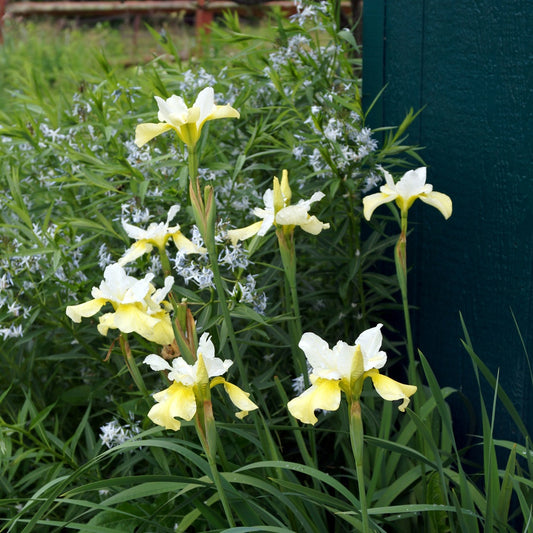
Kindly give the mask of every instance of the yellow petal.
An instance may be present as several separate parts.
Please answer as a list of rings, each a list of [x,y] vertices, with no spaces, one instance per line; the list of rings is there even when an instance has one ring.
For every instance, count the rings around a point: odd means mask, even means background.
[[[429,193],[418,196],[422,201],[438,209],[447,220],[452,214],[452,202],[449,196],[445,194],[433,191]]]
[[[305,231],[311,234],[316,235],[320,233],[324,229],[329,229],[330,225],[329,223],[323,223],[316,218],[316,216],[310,216],[305,223],[300,224],[300,227]]]
[[[365,220],[370,220],[371,217],[375,209],[382,204],[387,203],[394,200],[396,196],[385,194],[381,192],[379,193],[372,194],[363,198],[364,214]]]
[[[291,204],[290,203],[292,196],[292,192],[289,185],[288,176],[288,171],[284,169],[282,172],[281,188],[281,192],[285,200],[285,205]]]
[[[169,317],[167,313],[163,311],[149,315],[137,306],[139,304],[122,304],[117,306],[116,312],[102,315],[99,319],[98,331],[103,335],[107,334],[108,329],[118,329],[125,333],[135,332],[150,341],[163,345],[171,344],[174,338],[173,332]]]
[[[238,241],[247,239],[258,233],[261,228],[263,221],[259,221],[246,227],[238,229],[230,230],[227,233],[228,237],[231,241],[233,245],[236,245]]]
[[[288,402],[287,406],[291,415],[305,423],[315,424],[318,420],[313,412],[317,409],[321,409],[329,411],[337,410],[340,404],[341,392],[340,386],[338,380],[330,380],[317,378],[313,385],[297,397]]]
[[[277,213],[286,206],[282,192],[279,180],[276,176],[273,179],[273,204],[274,212]]]
[[[366,376],[370,376],[373,382],[375,388],[379,395],[384,399],[390,401],[398,400],[402,399],[403,401],[398,407],[400,411],[404,412],[410,400],[409,399],[417,390],[416,386],[402,384],[386,376],[381,374],[376,369],[372,369],[364,374]]]
[[[182,250],[187,253],[205,253],[208,251],[204,248],[200,247],[195,244],[190,240],[184,236],[180,231],[176,233],[172,234],[172,237],[176,246],[180,250]]]
[[[106,302],[106,300],[102,298],[97,298],[81,304],[66,307],[66,313],[68,317],[72,320],[77,323],[81,322],[81,317],[88,317],[92,316],[97,313]]]
[[[191,420],[196,412],[196,401],[192,387],[185,386],[180,383],[174,382],[170,387],[160,392],[153,395],[154,398],[158,403],[153,406],[148,413],[148,417],[156,424],[175,431],[179,430],[181,425],[179,421],[174,418],[179,417],[185,420]]]
[[[170,344],[174,341],[174,334],[169,316],[166,311],[162,311],[152,316],[160,318],[153,328],[151,332],[146,332],[142,336],[148,340],[163,346]]]
[[[153,246],[145,240],[139,240],[132,245],[119,260],[117,263],[121,266],[123,266],[131,262],[145,254],[151,252]]]
[[[164,123],[145,123],[143,124],[139,124],[136,128],[135,143],[139,148],[155,137],[173,128],[170,124]]]
[[[207,116],[205,120],[211,120],[225,118],[240,118],[240,113],[235,109],[230,106],[231,105],[225,104],[227,105],[215,105],[213,111]]]
[[[224,387],[231,400],[235,406],[241,410],[240,412],[236,413],[236,417],[240,419],[244,418],[249,412],[253,410],[258,409],[257,405],[249,399],[250,394],[244,391],[235,385],[228,382],[224,380]]]

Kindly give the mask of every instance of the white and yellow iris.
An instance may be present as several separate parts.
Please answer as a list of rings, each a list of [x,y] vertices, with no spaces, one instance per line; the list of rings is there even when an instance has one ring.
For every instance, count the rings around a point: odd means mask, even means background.
[[[240,240],[245,240],[255,235],[264,236],[273,225],[286,227],[290,229],[298,226],[308,233],[315,235],[319,234],[322,230],[330,227],[329,223],[323,223],[315,217],[308,214],[311,204],[322,199],[325,195],[321,192],[315,192],[309,200],[301,200],[296,204],[290,205],[292,194],[289,184],[287,170],[283,170],[281,184],[276,176],[273,180],[273,189],[268,189],[262,197],[266,208],[254,208],[254,214],[262,220],[243,228],[228,231],[228,236],[234,245]]]
[[[163,345],[172,343],[174,336],[169,314],[166,308],[169,304],[164,301],[174,282],[173,277],[169,276],[165,278],[164,287],[156,290],[154,286],[150,283],[154,276],[150,273],[140,280],[126,274],[122,266],[116,263],[105,267],[104,278],[99,287],[93,287],[91,292],[93,299],[84,303],[66,307],[66,315],[78,324],[84,318],[93,316],[107,303],[111,304],[115,310],[99,317],[98,331],[105,336],[109,329],[118,329],[125,333],[135,332],[150,341]]]
[[[165,100],[155,95],[159,110],[158,115],[159,123],[147,123],[139,124],[136,129],[135,143],[140,147],[155,137],[169,130],[173,129],[181,140],[191,148],[195,146],[200,137],[202,128],[206,121],[224,118],[240,118],[240,113],[229,105],[214,105],[214,88],[208,87],[201,91],[192,107],[188,108],[181,96],[173,95]]]
[[[299,396],[291,400],[287,405],[291,414],[302,422],[312,424],[317,422],[315,410],[335,411],[339,408],[342,391],[351,401],[358,399],[361,393],[364,380],[370,376],[377,393],[387,401],[403,400],[399,407],[399,411],[404,411],[409,402],[409,398],[416,392],[416,386],[404,385],[378,372],[385,365],[387,358],[386,353],[380,350],[382,339],[381,330],[382,324],[361,333],[353,346],[340,340],[331,350],[328,343],[315,334],[308,332],[303,334],[299,346],[305,354],[311,369],[309,376],[312,385]]]
[[[164,250],[168,241],[172,239],[178,249],[188,253],[206,253],[206,249],[198,246],[188,239],[180,232],[180,225],[170,226],[170,222],[174,219],[179,209],[179,205],[175,205],[170,208],[165,223],[151,223],[147,229],[138,228],[122,220],[122,224],[128,236],[136,241],[125,253],[119,260],[118,264],[122,266],[133,261],[144,254],[152,251],[154,245],[160,250]]]
[[[222,376],[234,363],[230,360],[223,360],[215,356],[214,346],[208,334],[204,333],[200,339],[197,352],[197,360],[193,365],[189,364],[181,357],[174,358],[171,365],[163,358],[155,354],[148,355],[143,361],[155,371],[168,371],[168,379],[173,382],[168,388],[153,395],[157,403],[149,410],[148,417],[156,424],[175,431],[180,430],[181,424],[177,417],[189,421],[194,417],[197,411],[197,403],[206,400],[202,396],[202,387],[212,387],[222,384],[234,405],[241,410],[235,414],[240,419],[244,418],[249,412],[258,408],[249,398],[249,394],[225,380]]]
[[[419,169],[407,171],[399,181],[395,183],[390,173],[383,170],[385,176],[386,184],[380,187],[380,192],[369,195],[363,198],[364,216],[369,221],[376,207],[395,200],[403,215],[405,215],[414,202],[418,198],[424,202],[438,209],[446,219],[450,217],[452,213],[452,200],[445,194],[433,191],[432,185],[426,183],[426,167],[420,167]]]

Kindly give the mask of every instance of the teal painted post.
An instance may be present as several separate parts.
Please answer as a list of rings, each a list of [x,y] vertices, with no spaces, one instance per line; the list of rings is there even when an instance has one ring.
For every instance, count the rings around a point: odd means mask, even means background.
[[[463,314],[476,351],[494,373],[500,370],[500,381],[533,433],[532,377],[511,314],[513,309],[530,355],[533,359],[533,55],[531,45],[533,10],[529,0],[422,0],[370,0],[364,4],[363,59],[363,94],[367,103],[387,84],[381,107],[369,116],[369,127],[399,124],[409,108],[425,108],[411,131],[410,141],[426,147],[422,154],[428,165],[428,181],[439,191],[449,194],[454,202],[454,215],[446,222],[437,212],[421,203],[413,207],[414,232],[409,244],[413,269],[412,302],[418,309],[414,315],[416,344],[430,360],[442,384],[457,387],[475,401],[477,390],[469,359],[458,340],[462,337],[458,313]],[[520,439],[518,432],[503,411],[499,409],[497,423],[499,437]],[[375,21],[376,12],[382,13],[383,20]]]

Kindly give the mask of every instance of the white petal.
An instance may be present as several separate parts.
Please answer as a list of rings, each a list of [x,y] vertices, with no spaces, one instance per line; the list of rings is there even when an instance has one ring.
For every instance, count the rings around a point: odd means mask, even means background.
[[[425,186],[426,178],[426,167],[421,167],[415,170],[411,170],[405,173],[396,185],[397,192],[406,200],[413,196],[417,196],[422,193],[431,191],[431,185]],[[430,190],[427,190],[428,186]]]
[[[180,205],[176,204],[170,207],[167,217],[167,225],[173,220],[180,209]],[[176,231],[180,229],[178,225],[175,229]]]
[[[143,302],[148,293],[153,292],[153,287],[150,282],[154,278],[154,274],[150,273],[145,276],[142,280],[137,280],[134,278],[130,279],[135,280],[122,296],[121,303],[128,304],[130,303]]]
[[[332,350],[332,361],[333,361],[339,378],[343,378],[350,379],[353,361],[356,354],[356,346],[350,345],[343,341],[338,341]],[[327,376],[319,376],[323,378]]]
[[[168,379],[182,384],[188,386],[192,386],[196,381],[196,374],[197,362],[193,365],[188,364],[182,357],[177,357],[172,360],[172,371],[168,375]]]
[[[172,370],[172,368],[166,360],[158,355],[154,354],[149,354],[143,361],[143,363],[148,364],[152,370],[157,371],[168,370]]]
[[[335,365],[332,352],[329,347],[328,343],[317,335],[311,332],[307,332],[303,334],[298,345],[305,354],[314,374],[323,378],[338,379],[341,377],[338,373]]]
[[[200,114],[197,123],[201,123],[212,113],[214,106],[214,91],[212,87],[207,87],[199,93],[193,107],[198,107],[200,110]]]
[[[136,240],[140,240],[146,238],[146,230],[142,229],[130,224],[124,220],[122,220],[122,225],[124,229],[129,237]]]
[[[360,345],[364,361],[364,368],[365,372],[373,368],[378,369],[383,367],[387,360],[387,356],[385,352],[380,350],[382,343],[382,336],[381,331],[382,324],[379,324],[373,328],[368,329],[362,332],[356,340],[355,343]]]
[[[173,95],[166,100],[164,100],[158,96],[154,96],[159,108],[158,117],[158,121],[163,122],[172,123],[173,119],[174,118],[187,112],[187,107],[182,98],[175,95]]]
[[[275,216],[275,223],[282,225],[298,225],[305,224],[309,217],[308,212],[309,206],[302,204],[297,204],[282,208]]]
[[[166,276],[164,283],[164,287],[156,290],[152,297],[152,299],[155,303],[160,304],[170,291],[174,283],[174,278],[171,276]]]
[[[202,355],[204,359],[215,358],[215,349],[210,337],[210,335],[205,331],[201,336],[199,342],[197,353]]]

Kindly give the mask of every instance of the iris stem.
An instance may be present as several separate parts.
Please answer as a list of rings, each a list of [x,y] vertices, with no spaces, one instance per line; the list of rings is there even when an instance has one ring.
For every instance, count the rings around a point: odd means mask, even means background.
[[[299,301],[297,289],[296,276],[296,254],[293,237],[294,233],[294,229],[287,231],[282,227],[276,230],[281,257],[288,289],[285,294],[285,302],[286,312],[293,314],[293,319],[288,324],[291,341],[291,346],[296,372],[303,374],[306,387],[310,385],[305,360],[305,356],[298,346],[298,344],[302,336],[302,330]]]
[[[227,303],[224,284],[220,273],[215,238],[216,208],[213,189],[205,188],[203,199],[198,176],[198,158],[195,148],[189,148],[189,160],[188,158],[191,201],[196,222],[206,246],[213,274],[213,280],[219,301],[222,314],[233,353],[233,358],[237,363],[243,384],[249,389],[247,375],[242,358]]]
[[[410,312],[408,298],[406,245],[407,241],[408,221],[407,210],[401,212],[401,232],[395,248],[395,261],[397,276],[399,282],[402,299],[402,303],[406,335],[407,351],[409,363],[408,368],[408,375],[409,383],[416,385],[420,388],[420,381],[417,375],[417,364],[415,358],[415,354],[410,317]],[[414,398],[415,411],[419,406],[420,402],[418,394]]]
[[[148,398],[148,391],[146,387],[143,379],[131,350],[127,337],[127,334],[121,333],[119,339],[121,350],[123,354],[125,362],[129,372],[132,377],[134,382],[144,398]]]
[[[356,467],[356,471],[359,491],[359,497],[361,510],[362,526],[362,533],[366,533],[370,532],[369,522],[367,508],[365,482],[364,476],[363,459],[364,433],[361,412],[361,406],[359,400],[351,401],[350,408],[350,439]]]
[[[292,313],[294,320],[289,320],[288,325],[294,364],[296,373],[303,376],[304,384],[306,388],[310,385],[305,356],[298,344],[302,336],[302,328],[296,278],[296,252],[293,238],[294,234],[294,229],[287,231],[283,227],[276,230],[280,252],[284,269],[286,285],[289,289],[285,291],[285,306],[287,312]],[[297,440],[297,444],[305,461],[307,461],[312,457],[314,464],[317,465],[317,454],[315,436],[315,432],[309,432],[309,444],[311,452],[311,457],[300,434]],[[296,421],[293,418],[290,423],[297,427]]]
[[[210,468],[212,479],[214,483],[221,501],[227,521],[230,527],[235,527],[236,524],[223,486],[221,477],[217,467],[216,458],[216,453],[209,444],[207,435],[206,434],[208,430],[207,424],[215,424],[215,421],[212,417],[212,411],[210,420],[206,420],[207,418],[205,411],[197,414],[195,418],[197,433],[206,454]],[[203,428],[202,426],[200,418],[203,418],[204,422]]]

